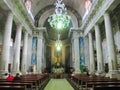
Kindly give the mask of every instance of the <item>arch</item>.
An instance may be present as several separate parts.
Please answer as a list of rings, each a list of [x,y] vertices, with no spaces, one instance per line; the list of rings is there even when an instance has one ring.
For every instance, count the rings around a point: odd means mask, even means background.
[[[40,26],[44,26],[44,24],[48,17],[53,14],[54,10],[53,8],[48,10],[42,14],[38,21],[38,28]],[[78,23],[77,19],[74,14],[69,11],[68,12],[68,13],[71,17],[71,19],[73,27],[78,27]]]
[[[38,27],[39,25],[43,25],[43,20],[45,22],[45,21],[49,16],[52,15],[54,11],[54,5],[49,5],[45,7],[38,12],[37,15],[35,16],[35,26],[37,26]],[[69,6],[66,6],[67,7],[68,13],[71,17],[72,19],[73,26],[76,26],[77,25],[79,27],[81,23],[82,19],[81,17],[77,11]],[[41,24],[39,24],[40,21],[42,21],[42,23]],[[41,20],[41,17],[42,17],[42,20]],[[77,23],[77,24],[74,24],[74,23]],[[43,17],[45,17],[44,19]],[[45,15],[45,16],[44,15]]]

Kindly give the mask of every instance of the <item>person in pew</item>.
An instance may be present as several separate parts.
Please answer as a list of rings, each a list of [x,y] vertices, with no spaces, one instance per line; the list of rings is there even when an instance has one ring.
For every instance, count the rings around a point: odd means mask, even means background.
[[[89,76],[88,68],[86,67],[84,67],[83,72],[83,74],[85,74]]]
[[[16,75],[13,80],[14,81],[20,81],[21,79],[21,77],[19,73],[16,73]]]
[[[7,73],[5,73],[2,78],[5,79],[7,78],[9,74]]]
[[[13,81],[14,77],[9,73],[9,76],[5,79],[8,81]]]

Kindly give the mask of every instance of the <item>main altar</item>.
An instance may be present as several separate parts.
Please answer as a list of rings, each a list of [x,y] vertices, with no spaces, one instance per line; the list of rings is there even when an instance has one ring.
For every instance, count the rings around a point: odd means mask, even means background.
[[[64,76],[63,77],[64,72],[64,68],[62,67],[58,68],[53,68],[52,70],[54,79],[55,78],[63,78]]]
[[[53,77],[56,78],[63,78],[64,70],[65,72],[64,68],[60,62],[58,62],[54,64],[52,68]]]

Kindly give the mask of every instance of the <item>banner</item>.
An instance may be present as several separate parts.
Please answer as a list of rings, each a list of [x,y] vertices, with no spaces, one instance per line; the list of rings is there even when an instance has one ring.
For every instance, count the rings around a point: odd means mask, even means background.
[[[84,49],[85,47],[84,42],[84,38],[82,37],[79,38],[79,43],[80,55],[80,70],[82,73],[85,65],[85,60]]]
[[[37,37],[33,37],[32,42],[32,51],[31,64],[34,65],[32,64],[37,64]]]

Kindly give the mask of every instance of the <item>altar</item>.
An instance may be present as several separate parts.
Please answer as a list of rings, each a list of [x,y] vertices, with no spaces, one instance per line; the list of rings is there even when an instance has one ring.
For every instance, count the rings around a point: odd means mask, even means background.
[[[53,68],[52,70],[54,79],[55,78],[63,78],[64,70],[64,68],[60,67],[62,68]]]

